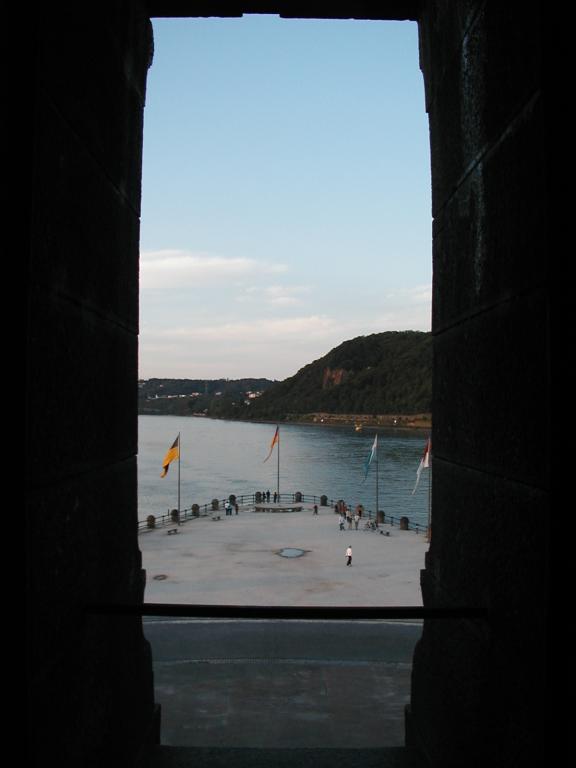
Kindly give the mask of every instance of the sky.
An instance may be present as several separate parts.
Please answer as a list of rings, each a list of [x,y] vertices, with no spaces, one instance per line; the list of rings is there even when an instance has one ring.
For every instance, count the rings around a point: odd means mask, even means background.
[[[286,20],[273,16],[246,16],[238,19],[154,19],[154,60],[148,74],[145,112],[140,250],[140,378],[198,378],[202,379],[258,377],[283,380],[352,337],[394,330],[431,330],[431,220],[429,136],[415,22]]]

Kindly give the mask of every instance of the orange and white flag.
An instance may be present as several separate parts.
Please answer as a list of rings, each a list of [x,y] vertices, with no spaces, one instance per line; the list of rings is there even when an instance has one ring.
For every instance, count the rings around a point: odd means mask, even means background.
[[[278,442],[279,444],[279,428],[277,425],[276,430],[274,436],[271,443],[269,453],[263,463],[264,463],[269,459],[272,454],[274,447]]]

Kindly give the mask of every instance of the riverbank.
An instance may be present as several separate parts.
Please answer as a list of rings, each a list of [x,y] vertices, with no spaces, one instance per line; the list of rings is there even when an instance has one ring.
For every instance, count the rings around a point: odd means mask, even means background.
[[[393,414],[368,415],[364,414],[336,414],[319,412],[307,414],[289,414],[283,421],[287,423],[314,424],[332,426],[353,426],[357,428],[390,428],[431,429],[432,423],[431,414],[413,414],[409,415]]]
[[[223,417],[210,416],[203,414],[187,412],[186,406],[180,405],[180,410],[166,411],[156,408],[140,407],[138,415],[170,415],[230,421],[241,421],[247,423],[284,423],[304,425],[317,425],[353,427],[361,429],[368,428],[388,428],[430,430],[432,426],[432,415],[427,413],[417,414],[338,414],[322,412],[318,412],[303,414],[287,414],[283,419],[235,419],[229,416]]]

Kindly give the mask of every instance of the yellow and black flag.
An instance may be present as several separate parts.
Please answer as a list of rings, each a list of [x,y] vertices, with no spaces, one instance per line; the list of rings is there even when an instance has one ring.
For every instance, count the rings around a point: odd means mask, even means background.
[[[180,434],[178,436],[166,454],[163,461],[163,470],[160,477],[165,477],[168,472],[169,466],[171,462],[179,458],[179,442]]]

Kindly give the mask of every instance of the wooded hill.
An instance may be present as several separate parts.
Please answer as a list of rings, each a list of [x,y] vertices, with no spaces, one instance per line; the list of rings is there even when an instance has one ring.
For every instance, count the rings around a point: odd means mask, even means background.
[[[361,336],[343,343],[321,358],[305,366],[293,376],[280,382],[263,379],[218,380],[152,379],[139,381],[139,414],[204,415],[215,418],[273,421],[292,420],[312,414],[397,415],[428,414],[431,410],[432,366],[432,338],[430,333],[414,331],[398,331]]]
[[[182,415],[201,414],[217,417],[243,403],[245,399],[250,397],[250,393],[261,393],[274,384],[273,380],[261,378],[229,379],[167,379],[154,378],[138,381],[138,413],[144,415]]]
[[[307,365],[290,378],[275,384],[243,410],[242,418],[265,420],[279,420],[316,412],[351,414],[411,414],[431,412],[432,377],[432,338],[430,333],[413,331],[398,331],[361,336],[343,343],[318,360]]]

